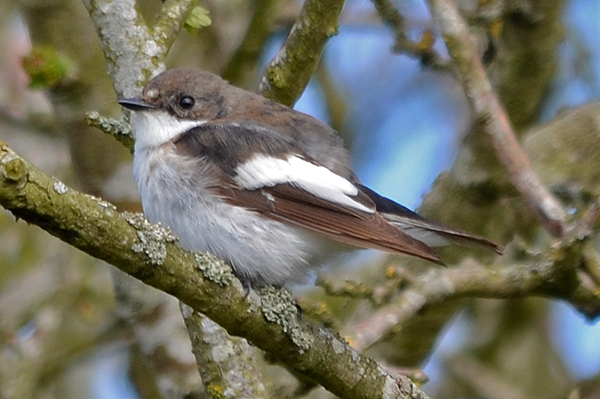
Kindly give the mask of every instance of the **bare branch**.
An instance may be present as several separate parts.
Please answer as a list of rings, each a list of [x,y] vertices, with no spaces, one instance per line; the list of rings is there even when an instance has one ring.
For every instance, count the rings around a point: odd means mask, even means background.
[[[363,321],[355,329],[356,337],[352,344],[359,349],[371,346],[383,337],[393,327],[402,324],[416,315],[425,308],[447,302],[451,299],[467,297],[498,298],[514,298],[535,295],[562,299],[568,301],[590,320],[600,317],[600,290],[591,277],[581,269],[583,244],[589,239],[589,233],[580,233],[563,240],[562,245],[550,248],[547,252],[523,263],[495,264],[491,267],[485,266],[472,259],[465,259],[458,266],[450,268],[432,268],[422,275],[415,278],[410,287],[406,289],[393,301],[382,307],[371,317]]]
[[[210,397],[228,397],[262,399],[270,397],[262,381],[262,374],[258,368],[259,359],[257,349],[250,346],[246,340],[232,337],[221,327],[208,318],[197,312],[181,302],[181,311],[187,327],[192,342],[193,350],[203,382]]]
[[[428,30],[424,32],[420,41],[416,42],[410,39],[407,34],[403,17],[392,2],[388,0],[372,0],[383,22],[391,28],[395,37],[394,51],[399,52],[420,60],[423,65],[430,67],[436,70],[447,70],[451,67],[448,62],[441,57],[434,49],[435,38],[434,33]]]
[[[324,47],[328,39],[337,33],[338,27],[338,18],[344,4],[344,0],[305,0],[300,14],[283,46],[267,68],[259,86],[259,90],[264,96],[289,106],[293,105],[301,95],[318,65]]]
[[[457,354],[446,360],[446,367],[450,373],[459,379],[464,384],[473,388],[482,397],[490,399],[526,399],[529,397],[519,385],[515,384],[511,381],[506,381],[505,377],[492,368],[482,363],[476,358],[472,356]]]
[[[164,62],[166,55],[163,48],[159,47],[153,38],[143,18],[138,11],[135,0],[112,1],[106,0],[83,0],[98,33],[107,62],[109,73],[112,79],[117,95],[129,97],[138,94],[139,90],[147,81],[152,74],[165,68]]]
[[[167,54],[171,46],[184,23],[193,2],[192,0],[168,0],[164,3],[153,32],[147,25],[137,8],[135,0],[112,1],[104,0],[83,0],[85,5],[93,21],[99,36],[108,66],[117,95],[127,97],[139,94],[139,90],[151,77],[165,69],[165,62]]]
[[[101,116],[97,111],[91,111],[86,114],[85,121],[89,126],[97,128],[103,132],[113,137],[129,150],[131,152],[133,152],[134,145],[134,141],[130,125],[123,118],[119,119],[114,119]]]
[[[455,66],[457,74],[463,85],[466,94],[476,115],[476,119],[481,122],[484,129],[491,139],[499,159],[506,170],[510,180],[521,193],[547,230],[556,236],[561,236],[566,233],[566,213],[560,204],[541,182],[531,165],[529,160],[518,141],[507,116],[487,77],[484,67],[479,57],[475,39],[470,32],[466,23],[460,14],[454,0],[429,0],[428,2],[434,19],[439,27]]]
[[[152,36],[154,40],[161,48],[162,53],[166,56],[173,43],[177,37],[189,14],[194,3],[194,0],[166,0],[163,4],[155,25],[153,29]]]

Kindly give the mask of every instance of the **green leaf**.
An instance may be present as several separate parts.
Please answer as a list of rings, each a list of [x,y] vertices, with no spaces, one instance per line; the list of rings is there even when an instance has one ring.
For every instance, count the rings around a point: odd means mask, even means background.
[[[184,27],[191,35],[198,29],[210,26],[211,25],[211,21],[208,10],[200,6],[197,6],[192,9],[185,22]]]

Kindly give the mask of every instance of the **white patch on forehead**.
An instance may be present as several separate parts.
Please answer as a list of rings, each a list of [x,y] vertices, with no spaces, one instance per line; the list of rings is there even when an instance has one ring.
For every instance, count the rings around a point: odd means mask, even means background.
[[[155,146],[159,146],[173,139],[188,130],[206,123],[206,120],[197,120],[177,119],[165,111],[159,110],[146,110],[134,112],[132,124],[136,141],[135,146],[139,148]]]
[[[150,89],[144,94],[145,96],[146,97],[150,99],[155,99],[157,98],[159,94],[159,90],[155,88],[151,89]]]
[[[248,161],[238,166],[235,170],[237,174],[235,178],[236,182],[242,187],[249,190],[253,190],[287,183],[304,190],[322,199],[346,206],[368,213],[374,213],[374,210],[352,199],[358,194],[358,189],[349,181],[326,168],[304,160],[297,156],[291,155],[284,159],[274,157],[261,154],[257,154]]]

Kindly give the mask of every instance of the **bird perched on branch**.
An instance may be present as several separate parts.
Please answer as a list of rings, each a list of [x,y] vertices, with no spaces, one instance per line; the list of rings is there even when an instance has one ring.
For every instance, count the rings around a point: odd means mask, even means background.
[[[211,252],[229,262],[245,286],[276,285],[302,281],[307,271],[323,262],[333,252],[355,247],[376,249],[392,253],[413,255],[443,265],[442,260],[431,247],[455,242],[479,245],[501,252],[496,243],[426,219],[362,185],[351,168],[349,156],[341,139],[332,128],[315,118],[234,86],[214,74],[196,69],[182,68],[165,71],[152,79],[138,98],[120,99],[118,103],[134,112],[133,121],[135,144],[133,171],[141,196],[144,211],[150,222],[168,225],[179,238],[179,244],[186,250]]]

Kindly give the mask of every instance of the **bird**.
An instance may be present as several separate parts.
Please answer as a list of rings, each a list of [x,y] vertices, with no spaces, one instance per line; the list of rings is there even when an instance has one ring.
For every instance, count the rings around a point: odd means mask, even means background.
[[[364,186],[352,169],[350,156],[337,132],[325,123],[306,114],[230,84],[216,74],[195,68],[174,68],[160,73],[147,84],[139,97],[118,99],[121,106],[132,111],[131,120],[134,139],[133,175],[139,190],[144,213],[150,222],[168,226],[178,238],[178,244],[186,250],[210,252],[228,262],[245,287],[284,286],[305,281],[309,272],[338,253],[357,248],[371,248],[395,254],[412,255],[443,266],[443,261],[432,247],[454,243],[470,244],[486,247],[501,253],[500,246],[489,240],[429,220]]]

